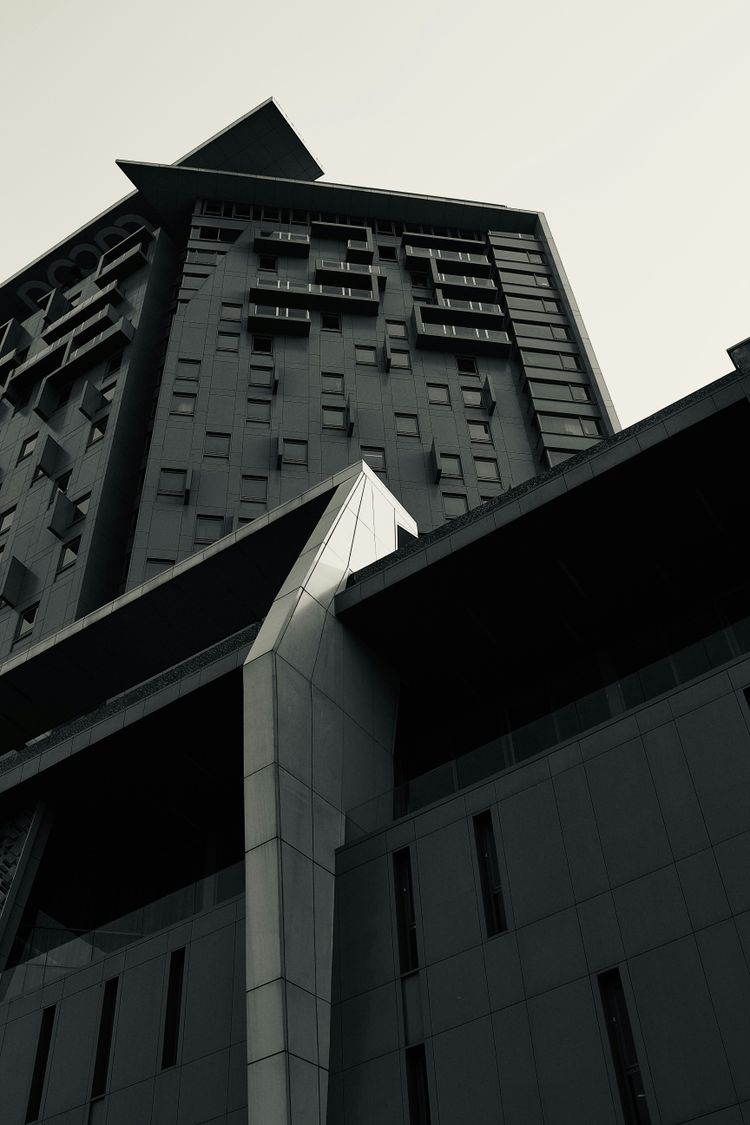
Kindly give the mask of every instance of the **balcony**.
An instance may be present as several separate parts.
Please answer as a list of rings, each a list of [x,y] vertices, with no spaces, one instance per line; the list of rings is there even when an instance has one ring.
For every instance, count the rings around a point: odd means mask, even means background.
[[[302,309],[256,304],[252,308],[248,318],[248,328],[253,332],[271,335],[308,336],[310,331],[310,315],[308,309]]]
[[[94,278],[95,283],[101,287],[108,286],[113,279],[121,279],[134,273],[146,266],[148,259],[140,244],[132,246],[119,255],[105,262],[105,257],[101,260],[98,271]]]
[[[106,304],[115,305],[122,302],[123,296],[117,287],[117,281],[113,280],[96,294],[79,304],[46,326],[42,331],[42,337],[47,343],[51,343],[63,337],[83,323],[96,311]]]
[[[375,247],[369,230],[367,240],[360,240],[350,239],[347,244],[346,255],[347,262],[362,264],[371,264],[373,260]]]
[[[264,230],[255,236],[253,245],[256,252],[278,256],[287,256],[308,257],[310,250],[310,236],[306,234],[283,231],[272,231]]]
[[[338,239],[347,241],[352,239],[366,241],[371,240],[372,236],[368,227],[363,224],[357,224],[341,223],[332,219],[330,220],[316,220],[311,223],[311,229],[313,236],[326,239]]]
[[[465,326],[447,323],[429,323],[423,319],[424,306],[416,305],[414,309],[414,324],[417,343],[417,347],[434,350],[458,351],[470,354],[506,355],[510,350],[511,344],[508,333],[494,329]]]
[[[406,258],[407,268],[424,269],[428,262],[432,261],[436,262],[442,274],[455,274],[467,276],[490,278],[492,269],[492,264],[484,254],[478,254],[446,250],[437,250],[427,247],[416,247],[407,243],[404,247]]]
[[[372,288],[372,278],[376,276],[380,290],[385,289],[386,277],[377,266],[333,259],[317,259],[315,269],[315,280],[319,283],[339,284],[345,281],[349,287],[368,289]]]
[[[470,299],[475,298],[484,301],[492,301],[497,299],[498,291],[495,281],[489,278],[477,277],[472,275],[445,273],[435,258],[429,262],[434,287],[446,298]]]
[[[460,237],[426,234],[421,232],[404,230],[403,243],[415,247],[422,247],[431,248],[439,252],[450,250],[472,254],[483,255],[486,251],[486,245],[483,240],[469,239]]]
[[[3,390],[3,397],[15,405],[19,405],[27,400],[31,389],[34,384],[57,369],[64,360],[68,343],[62,340],[49,345],[38,351],[10,372]]]
[[[287,307],[326,311],[355,313],[369,315],[377,315],[380,306],[379,293],[375,278],[371,276],[369,289],[311,283],[303,284],[281,281],[266,281],[259,278],[250,289],[251,300],[264,301],[276,298]]]
[[[113,322],[112,307],[108,305],[93,317],[83,323],[73,339],[60,339],[34,355],[12,372],[3,391],[3,397],[17,405],[26,401],[34,385],[46,377],[50,387],[76,374],[79,369],[93,365],[127,345],[133,337],[134,329],[127,319],[121,318]]]
[[[130,343],[135,331],[129,320],[122,317],[94,335],[87,331],[83,340],[79,335],[73,339],[63,365],[51,374],[51,382],[58,382],[58,377],[67,379],[82,369],[90,367],[122,349]]]
[[[464,326],[503,329],[506,322],[501,306],[497,303],[446,298],[438,292],[438,305],[419,305],[423,322],[450,324]]]

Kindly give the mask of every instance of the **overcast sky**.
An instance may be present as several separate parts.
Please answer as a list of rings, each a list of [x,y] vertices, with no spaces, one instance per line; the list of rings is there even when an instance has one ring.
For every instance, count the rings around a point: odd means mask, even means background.
[[[197,2],[193,0],[40,0],[6,9],[0,39],[0,152],[0,276],[7,277],[126,193],[130,186],[113,162],[118,156],[168,164],[272,94],[332,181],[537,208],[546,213],[623,425],[643,417],[732,369],[725,348],[750,334],[749,0],[634,0],[616,6],[606,0],[459,0],[378,0]]]

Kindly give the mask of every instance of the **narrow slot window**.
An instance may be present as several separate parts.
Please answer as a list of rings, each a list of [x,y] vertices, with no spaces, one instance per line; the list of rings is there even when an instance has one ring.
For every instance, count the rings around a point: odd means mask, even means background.
[[[474,817],[474,826],[481,885],[488,936],[493,936],[507,929],[507,925],[491,811],[488,810]]]
[[[616,1074],[624,1118],[626,1125],[651,1125],[651,1118],[649,1113],[619,969],[613,969],[598,975],[598,980],[613,1063]]]
[[[91,1093],[92,1100],[103,1096],[106,1092],[118,989],[119,977],[113,977],[105,983],[99,1027]]]
[[[430,1113],[425,1051],[424,1045],[420,1044],[406,1049],[405,1054],[410,1125],[430,1125],[431,1121]]]
[[[25,1122],[34,1122],[40,1117],[41,1104],[49,1057],[56,1006],[53,1005],[43,1010],[26,1113]]]
[[[416,920],[409,849],[406,848],[394,853],[394,873],[396,897],[396,907],[400,965],[401,973],[407,973],[416,969],[419,965],[417,943]]]
[[[185,957],[185,947],[172,952],[170,960],[162,1051],[161,1069],[165,1069],[176,1064],[179,1040],[179,1033],[182,1003]]]

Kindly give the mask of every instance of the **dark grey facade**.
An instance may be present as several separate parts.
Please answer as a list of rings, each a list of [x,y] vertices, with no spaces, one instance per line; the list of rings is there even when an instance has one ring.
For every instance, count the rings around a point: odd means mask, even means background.
[[[750,600],[744,550],[750,373],[740,344],[733,374],[622,434],[543,216],[514,209],[319,183],[320,169],[272,101],[171,166],[122,163],[136,191],[3,287],[0,483],[0,1119],[5,1123],[204,1125],[457,1125],[461,1123],[636,1125],[749,1123]]]

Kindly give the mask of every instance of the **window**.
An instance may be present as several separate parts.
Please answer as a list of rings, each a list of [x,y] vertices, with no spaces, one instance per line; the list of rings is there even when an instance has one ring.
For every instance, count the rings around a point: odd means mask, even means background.
[[[473,817],[476,848],[487,933],[489,937],[493,936],[508,929],[502,891],[491,809]]]
[[[447,520],[458,518],[468,512],[468,498],[464,495],[442,493],[444,513]]]
[[[484,481],[500,481],[500,476],[498,466],[496,460],[487,458],[474,457],[475,468],[478,479]]]
[[[228,457],[230,450],[230,434],[222,432],[207,432],[204,447],[204,456]]]
[[[103,1097],[106,1092],[114,1027],[118,988],[119,980],[117,976],[106,981],[103,993],[92,1082],[91,1095],[92,1100]]]
[[[199,360],[180,358],[177,361],[177,367],[176,374],[177,378],[194,381],[199,380],[201,364]]]
[[[273,351],[273,337],[253,335],[252,338],[252,352],[271,355]]]
[[[24,639],[30,635],[33,631],[35,621],[39,607],[38,602],[19,613],[14,642]]]
[[[411,369],[410,354],[408,351],[399,349],[392,349],[390,356],[390,364],[391,368],[404,369]]]
[[[170,413],[185,416],[193,416],[195,411],[196,395],[191,393],[173,392],[170,408]]]
[[[342,329],[341,316],[338,314],[325,313],[321,315],[321,328],[325,331],[336,332],[340,333]]]
[[[483,442],[487,443],[491,442],[491,437],[489,424],[483,421],[469,420],[467,422],[470,439],[474,442]]]
[[[269,423],[271,416],[271,401],[268,399],[247,399],[247,412],[246,417],[248,421],[264,423]]]
[[[364,365],[376,365],[377,360],[375,347],[363,345],[355,345],[355,360],[357,364]]]
[[[529,380],[529,388],[533,397],[544,399],[562,401],[591,402],[590,391],[586,386],[553,382]]]
[[[259,255],[259,265],[258,267],[260,271],[269,272],[277,272],[277,258],[271,255]]]
[[[460,456],[453,454],[440,454],[441,475],[444,477],[463,479],[462,466]]]
[[[215,542],[223,536],[224,532],[224,518],[220,516],[196,515],[195,544],[206,544]]]
[[[539,424],[542,432],[570,436],[601,436],[600,422],[596,419],[562,415],[538,414]]]
[[[56,1007],[53,1005],[43,1010],[40,1025],[25,1119],[27,1123],[35,1121],[39,1118],[52,1038]]]
[[[346,429],[346,412],[344,407],[323,405],[322,410],[322,424],[324,428]]]
[[[472,388],[462,387],[461,390],[464,406],[469,407],[482,407],[482,392],[477,388]]]
[[[108,421],[108,416],[107,416],[93,423],[90,430],[87,445],[89,447],[97,443],[103,439],[105,435]]]
[[[175,1065],[177,1061],[185,963],[185,946],[172,952],[170,956],[166,1006],[164,1021],[161,1066],[162,1070]]]
[[[411,274],[411,282],[413,287],[429,287],[429,276],[425,273],[415,272]]]
[[[427,390],[428,402],[432,404],[450,405],[450,397],[447,385],[437,384],[431,384],[427,383]]]
[[[598,975],[598,982],[610,1047],[624,1118],[627,1125],[650,1125],[651,1119],[647,1103],[623,986],[619,969],[612,969]]]
[[[239,334],[221,331],[217,332],[217,350],[235,352],[239,351]]]
[[[220,315],[222,320],[235,321],[240,321],[242,316],[242,304],[222,302]]]
[[[107,376],[111,375],[119,371],[121,367],[124,353],[120,352],[110,358],[107,365],[106,372]]]
[[[68,470],[55,479],[48,504],[48,508],[54,502],[58,491],[66,495],[72,475],[72,470]]]
[[[401,974],[413,972],[419,966],[416,916],[413,891],[410,852],[408,847],[395,852],[393,856],[397,924],[399,951],[399,965]]]
[[[117,384],[116,381],[100,388],[100,393],[105,402],[109,404],[113,401],[114,396]]]
[[[321,388],[324,393],[340,395],[344,395],[344,378],[343,374],[324,372],[321,375]]]
[[[477,363],[473,356],[456,356],[456,361],[457,369],[460,374],[468,374],[475,375],[478,373],[477,368]]]
[[[402,321],[386,320],[386,333],[389,338],[402,339],[406,339],[407,335],[406,324]]]
[[[582,369],[579,357],[575,355],[522,349],[521,354],[524,364],[542,367],[577,371]]]
[[[252,386],[269,387],[273,387],[274,381],[274,371],[272,367],[265,367],[255,366],[251,364],[249,370],[249,384]]]
[[[73,566],[76,562],[80,547],[81,542],[81,538],[79,537],[63,545],[58,561],[57,568],[57,575]]]
[[[167,569],[175,565],[175,560],[171,559],[155,557],[148,557],[145,562],[144,575],[144,582],[157,576]]]
[[[37,432],[24,440],[21,447],[17,462],[20,463],[30,457],[33,453],[36,446],[39,434]]]
[[[158,488],[158,493],[164,495],[176,495],[180,496],[184,495],[187,475],[186,470],[178,469],[162,468],[160,472]]]
[[[284,463],[293,464],[307,465],[308,457],[308,446],[307,441],[291,439],[285,439],[283,442],[283,452],[282,459]]]
[[[241,482],[241,490],[240,497],[241,501],[266,503],[267,499],[267,490],[268,482],[266,477],[251,475],[243,475]]]
[[[392,262],[397,262],[398,257],[396,248],[391,246],[378,246],[379,257],[381,261]]]
[[[417,415],[407,414],[395,414],[396,433],[399,435],[419,437],[420,433]]]
[[[394,225],[392,221],[382,221],[378,220],[376,226],[378,233],[387,234],[394,234]]]
[[[361,447],[361,459],[371,468],[376,472],[386,473],[385,450],[379,447]]]
[[[73,501],[74,509],[70,522],[73,524],[84,518],[88,513],[90,505],[91,493],[88,493]]]

